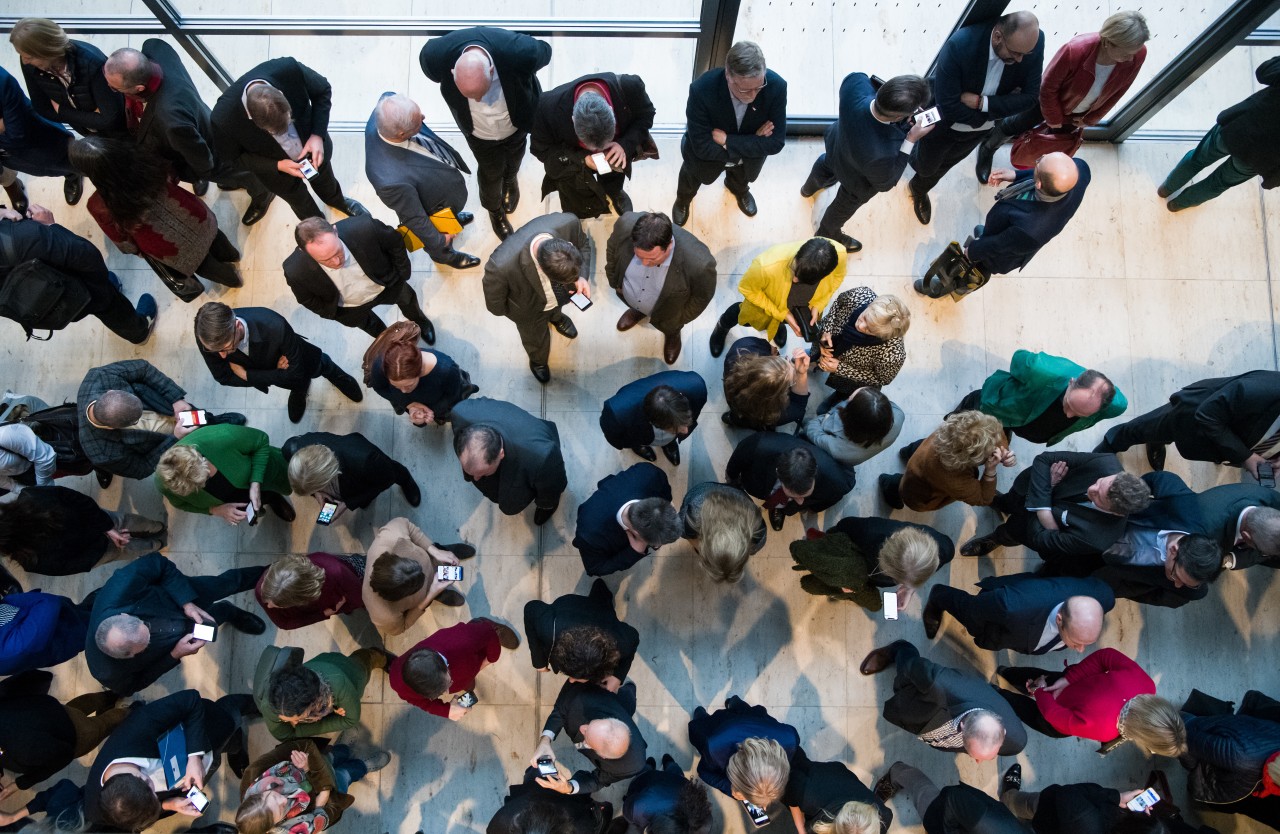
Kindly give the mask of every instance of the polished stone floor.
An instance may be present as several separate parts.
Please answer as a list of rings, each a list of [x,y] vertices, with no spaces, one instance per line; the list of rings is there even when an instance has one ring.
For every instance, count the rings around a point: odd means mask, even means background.
[[[877,198],[846,227],[866,248],[851,258],[846,288],[864,284],[902,297],[914,313],[906,367],[886,392],[908,415],[903,441],[926,434],[959,399],[1021,348],[1059,353],[1110,375],[1140,414],[1190,380],[1276,366],[1274,281],[1280,279],[1280,198],[1251,182],[1198,209],[1171,216],[1155,196],[1155,186],[1189,145],[1133,142],[1083,148],[1094,181],[1073,223],[1020,274],[1002,277],[961,303],[922,300],[909,286],[941,248],[980,221],[993,197],[962,164],[934,192],[934,225],[918,225],[903,187]],[[58,180],[27,180],[34,200],[52,207],[61,223],[101,245],[131,298],[152,291],[161,305],[155,336],[136,349],[87,321],[43,343],[23,342],[13,326],[0,347],[3,386],[55,402],[73,398],[85,368],[120,359],[144,357],[186,387],[193,402],[243,412],[277,444],[304,430],[360,431],[410,467],[424,487],[424,504],[414,511],[393,490],[368,509],[327,528],[315,526],[308,498],[290,528],[271,518],[253,529],[171,511],[170,558],[191,574],[266,563],[284,553],[363,551],[380,523],[406,514],[435,539],[472,541],[480,552],[466,583],[466,609],[432,608],[410,632],[386,643],[396,653],[458,618],[493,614],[518,624],[523,604],[589,587],[572,546],[576,507],[603,477],[636,461],[606,446],[597,426],[600,403],[622,383],[662,369],[660,336],[649,327],[618,335],[613,324],[623,309],[596,268],[596,307],[573,315],[581,335],[573,344],[553,335],[552,382],[544,388],[531,379],[513,326],[483,311],[479,269],[459,273],[414,254],[414,284],[440,334],[437,346],[467,368],[486,396],[506,399],[558,423],[570,485],[554,521],[535,529],[529,516],[503,517],[462,480],[447,429],[413,427],[373,394],[356,406],[318,380],[301,426],[287,422],[284,392],[219,388],[208,375],[191,339],[193,309],[167,294],[141,261],[112,249],[83,209],[64,206]],[[843,760],[870,783],[896,758],[918,765],[942,784],[959,778],[993,791],[1006,761],[982,765],[931,750],[879,718],[891,679],[859,676],[856,664],[870,648],[898,638],[913,639],[930,657],[992,673],[1000,658],[975,649],[953,623],[926,647],[915,601],[896,624],[801,592],[786,545],[802,533],[794,518],[751,563],[740,585],[716,586],[703,575],[686,543],[671,545],[626,574],[609,577],[622,616],[641,631],[641,648],[632,672],[639,694],[639,722],[653,753],[693,764],[685,727],[692,709],[738,694],[796,726],[811,758]],[[377,673],[364,696],[368,736],[394,751],[391,766],[352,789],[357,801],[342,826],[360,832],[480,832],[522,770],[560,681],[533,671],[523,647],[480,676],[480,704],[464,722],[450,724],[401,703]],[[1229,700],[1254,687],[1276,694],[1280,585],[1262,568],[1224,576],[1205,601],[1176,611],[1119,604],[1101,641],[1137,658],[1176,704],[1195,686]],[[679,498],[690,484],[719,477],[738,434],[723,427],[719,366],[705,346],[716,312],[736,299],[736,281],[754,255],[772,243],[808,237],[831,194],[805,201],[797,191],[821,144],[793,139],[755,185],[760,216],[745,219],[720,185],[703,188],[687,228],[707,243],[719,262],[720,285],[711,309],[687,329],[679,365],[707,377],[712,400],[677,469],[660,460]],[[237,225],[248,198],[212,189],[207,199],[243,252],[244,289],[213,288],[202,298],[274,308],[355,374],[367,342],[363,334],[320,319],[296,305],[280,273],[296,221],[282,201],[252,230]],[[257,57],[232,60],[233,74],[270,55],[310,55],[335,84],[335,119],[362,123],[381,90],[403,86],[422,101],[433,127],[448,127],[437,93],[420,78],[408,37],[378,61],[395,72],[343,72],[342,62],[369,57],[363,45],[273,37]],[[247,690],[254,662],[267,643],[346,651],[379,639],[364,615],[358,615],[298,631],[251,638],[232,632],[142,694],[149,699],[188,686],[210,695]],[[1129,746],[1102,760],[1090,742],[1033,736],[1021,760],[1029,787],[1088,779],[1126,788],[1143,783],[1151,765]],[[679,159],[678,136],[662,134],[660,161],[639,163],[629,190],[637,208],[670,211]],[[1185,127],[1206,128],[1217,109],[1249,93],[1252,69],[1275,50],[1237,50],[1216,73],[1217,92]],[[687,59],[682,45],[670,62],[644,68],[664,125],[681,122]],[[395,222],[363,177],[360,136],[335,134],[334,163],[341,182],[380,218]],[[886,513],[874,489],[877,474],[899,467],[892,451],[860,467],[855,491],[821,520],[826,527],[845,515]],[[86,477],[63,482],[98,496],[104,506],[160,515],[166,509],[151,483],[120,481],[105,491]],[[1034,563],[1018,548],[985,560],[960,559],[933,580],[966,588],[983,574],[1019,572]],[[959,542],[996,523],[991,512],[955,505],[933,515],[894,514],[934,524]],[[576,61],[559,51],[546,80],[555,84],[595,67],[640,69],[631,46]],[[523,169],[517,225],[558,206],[555,199],[538,201],[541,168],[532,158]],[[1169,467],[1198,489],[1238,479],[1240,473],[1171,456]],[[107,579],[115,564],[82,576],[27,584],[78,598]],[[79,658],[56,669],[56,693],[65,697],[97,688]],[[458,238],[458,247],[486,258],[496,244],[473,194],[470,208],[482,216]],[[225,774],[217,782],[211,816],[232,818],[235,786]],[[744,831],[744,818],[735,804],[717,795],[724,831]],[[1063,448],[1090,450],[1106,426],[1069,438]],[[896,827],[919,830],[916,812],[896,800]],[[1206,815],[1222,831],[1260,830],[1249,821]],[[600,249],[613,225],[609,217],[584,224]],[[1160,761],[1185,804],[1178,763]],[[1140,449],[1123,456],[1134,473],[1147,470]],[[270,742],[258,724],[251,731],[255,753]],[[1038,450],[1014,441],[1024,463]],[[92,39],[112,49],[123,41],[103,36]],[[468,155],[456,132],[444,134]],[[82,778],[88,757],[70,772]],[[245,37],[244,55],[260,49]],[[620,803],[621,789],[601,794]],[[2,64],[17,69],[7,48]]]

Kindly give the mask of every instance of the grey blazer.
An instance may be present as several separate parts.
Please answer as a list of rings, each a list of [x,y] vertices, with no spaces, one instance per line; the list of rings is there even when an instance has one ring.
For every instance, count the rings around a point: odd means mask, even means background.
[[[483,287],[486,307],[494,316],[504,316],[518,322],[537,321],[543,314],[547,299],[534,260],[529,250],[530,242],[539,235],[548,233],[573,243],[583,254],[581,277],[589,280],[589,268],[588,239],[578,218],[573,213],[561,212],[537,217],[518,229],[496,248],[484,266]]]

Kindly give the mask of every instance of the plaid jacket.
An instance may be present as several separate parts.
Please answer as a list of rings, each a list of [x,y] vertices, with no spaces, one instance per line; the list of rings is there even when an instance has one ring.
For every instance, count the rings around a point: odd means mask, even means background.
[[[84,453],[96,467],[120,476],[138,479],[150,477],[164,451],[176,441],[173,436],[135,429],[100,429],[89,422],[83,410],[108,390],[127,391],[139,397],[145,409],[168,415],[172,410],[172,404],[185,397],[184,390],[145,360],[125,360],[90,369],[83,380],[77,393],[77,403],[81,410],[78,434]]]

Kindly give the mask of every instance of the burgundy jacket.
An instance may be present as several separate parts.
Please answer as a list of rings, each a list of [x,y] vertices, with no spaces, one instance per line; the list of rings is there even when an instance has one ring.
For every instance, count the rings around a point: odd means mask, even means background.
[[[1040,105],[1046,123],[1062,125],[1090,90],[1095,78],[1094,69],[1101,42],[1099,33],[1086,33],[1073,38],[1059,49],[1047,67],[1040,88]],[[1118,63],[1105,83],[1100,95],[1085,115],[1085,125],[1098,124],[1129,88],[1143,65],[1147,52],[1144,45],[1130,61]]]

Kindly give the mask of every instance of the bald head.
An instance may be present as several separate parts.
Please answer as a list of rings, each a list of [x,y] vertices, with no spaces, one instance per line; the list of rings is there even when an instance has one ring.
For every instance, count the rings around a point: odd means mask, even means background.
[[[418,132],[422,125],[423,117],[419,106],[407,96],[397,93],[380,99],[375,110],[375,127],[381,137],[392,142],[405,142]]]
[[[999,715],[986,709],[975,709],[960,722],[965,752],[978,762],[992,761],[997,757],[1004,742],[1006,733],[1004,725]]]
[[[1039,42],[1040,33],[1038,20],[1034,14],[1028,11],[1016,11],[1002,16],[993,28],[991,36],[991,45],[998,58],[1007,65],[1018,63],[1035,50]]]
[[[150,59],[140,51],[130,48],[121,48],[112,53],[104,65],[104,76],[112,89],[126,95],[131,95],[143,90],[150,81],[153,74]]]
[[[1096,598],[1085,596],[1075,596],[1067,599],[1057,617],[1057,625],[1060,637],[1067,647],[1075,651],[1082,652],[1099,639],[1102,631],[1105,613],[1102,606]]]
[[[491,85],[492,65],[485,52],[479,48],[469,48],[460,55],[452,70],[454,81],[458,89],[466,98],[479,101],[487,94]]]
[[[1043,156],[1036,164],[1034,173],[1035,187],[1046,197],[1059,197],[1069,192],[1078,183],[1079,171],[1074,160],[1063,152],[1055,152]]]
[[[618,719],[607,718],[590,721],[581,728],[584,742],[603,758],[611,760],[619,759],[626,755],[630,747],[631,737],[628,727]]]

